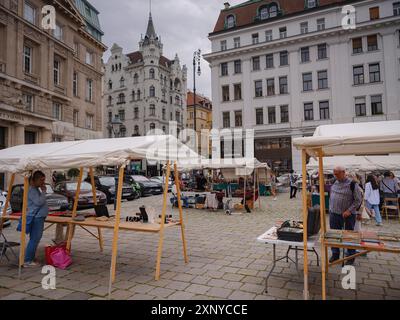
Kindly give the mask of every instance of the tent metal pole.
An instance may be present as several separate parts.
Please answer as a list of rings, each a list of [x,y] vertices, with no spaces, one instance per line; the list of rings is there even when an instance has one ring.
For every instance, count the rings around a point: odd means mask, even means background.
[[[26,227],[28,199],[29,185],[29,180],[28,176],[24,176],[24,183],[23,202],[21,228],[21,238],[20,245],[19,266],[19,279],[21,275],[21,270],[24,263],[25,256],[26,236]]]
[[[79,198],[80,191],[81,189],[81,185],[83,177],[83,168],[80,168],[79,179],[78,177],[77,188],[75,194],[74,202],[73,207],[71,218],[73,220],[76,216]],[[71,249],[71,244],[74,231],[75,227],[74,225],[70,224],[68,230],[67,246],[67,250],[70,251]]]
[[[90,167],[89,170],[90,178],[92,189],[92,194],[93,198],[94,206],[97,206],[97,200],[96,187],[95,183],[94,172],[93,167]],[[103,252],[103,240],[102,231],[100,227],[97,228],[98,232],[98,239],[99,243],[100,251]]]
[[[322,275],[322,300],[326,300],[326,258],[325,236],[326,228],[325,209],[326,205],[325,200],[325,187],[324,189],[325,184],[323,170],[324,170],[323,161],[323,153],[321,149],[318,154],[319,158],[319,177],[320,207],[321,229],[321,251],[322,257],[321,261]]]
[[[304,245],[303,249],[304,259],[304,290],[303,294],[304,296],[304,300],[308,300],[309,296],[308,275],[308,248],[307,233],[308,235],[307,224],[308,213],[307,202],[307,190],[306,173],[307,175],[306,166],[306,151],[304,148],[302,151],[302,189],[303,211],[303,245]]]
[[[187,249],[185,235],[185,229],[183,217],[183,213],[181,199],[181,193],[180,186],[179,173],[177,168],[177,164],[175,161],[174,165],[175,185],[176,185],[179,214],[181,230],[181,236],[183,245],[183,249],[184,259],[185,263],[188,263]]]

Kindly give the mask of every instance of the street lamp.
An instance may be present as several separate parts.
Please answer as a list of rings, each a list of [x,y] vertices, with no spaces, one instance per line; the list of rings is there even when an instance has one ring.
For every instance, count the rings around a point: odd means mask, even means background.
[[[118,138],[120,134],[120,127],[123,123],[120,119],[119,115],[115,115],[111,122],[109,123],[108,128],[108,129],[113,131],[114,137],[114,138]],[[118,174],[116,171],[115,182],[115,189],[114,206],[114,210],[116,210],[117,197],[118,185]]]
[[[199,77],[201,74],[201,50],[199,49],[193,53],[193,82],[194,102],[194,130],[196,133],[196,137],[197,135],[196,116],[196,70]]]

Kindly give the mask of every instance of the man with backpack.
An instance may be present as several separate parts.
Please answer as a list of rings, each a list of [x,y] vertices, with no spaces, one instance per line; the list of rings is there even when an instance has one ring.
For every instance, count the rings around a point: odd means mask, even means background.
[[[297,177],[295,175],[293,169],[292,171],[291,169],[289,178],[290,186],[290,199],[295,198],[296,198],[297,189]]]
[[[358,184],[347,177],[345,168],[341,166],[337,166],[334,170],[334,175],[336,179],[335,183],[331,187],[329,206],[329,214],[330,228],[338,230],[349,230],[353,231],[355,226],[357,211],[361,206],[363,199],[361,189]],[[340,248],[332,248],[332,255],[329,261],[331,263],[339,259],[340,257]],[[349,248],[345,256],[351,256],[355,254],[355,250]],[[354,264],[354,258],[346,261],[346,265],[350,265]]]

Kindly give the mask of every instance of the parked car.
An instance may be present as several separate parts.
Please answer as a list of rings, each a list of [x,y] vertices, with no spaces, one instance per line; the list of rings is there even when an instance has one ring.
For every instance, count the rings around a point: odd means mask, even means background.
[[[56,185],[54,189],[54,193],[60,194],[68,198],[68,209],[72,210],[74,202],[76,192],[77,188],[77,182],[70,182],[62,182]],[[78,209],[84,209],[93,207],[94,203],[91,184],[82,181],[78,201]],[[101,204],[103,205],[107,204],[107,199],[106,194],[98,190],[96,190],[96,194],[97,204]]]
[[[165,184],[165,177],[163,176],[155,176],[150,179],[152,181],[153,181],[161,183],[163,188],[164,188]],[[168,192],[170,192],[172,188],[173,182],[171,178],[170,178],[168,182]]]
[[[64,211],[68,209],[68,199],[64,196],[56,193],[50,184],[46,184],[46,198],[49,211]],[[23,184],[18,184],[13,186],[11,194],[10,201],[11,208],[13,212],[21,212],[23,204],[23,193],[24,189]]]
[[[141,192],[141,197],[151,195],[162,194],[163,190],[162,185],[160,182],[152,181],[144,176],[136,175],[132,175],[126,177],[129,183],[137,182],[140,186]]]
[[[0,215],[4,214],[3,213],[4,207],[6,201],[6,197],[4,195],[0,194]],[[3,223],[3,227],[5,228],[9,226],[10,226],[11,222],[9,221],[11,220],[5,219]],[[6,212],[6,215],[10,215],[12,212],[11,206],[9,205]]]
[[[107,199],[107,203],[113,203],[115,199],[116,194],[115,183],[115,177],[111,176],[96,176],[94,177],[96,189],[102,192],[106,195]],[[137,193],[128,183],[124,182],[122,189],[122,199],[127,199],[128,201],[132,201],[138,197]],[[90,184],[90,177],[84,180]]]

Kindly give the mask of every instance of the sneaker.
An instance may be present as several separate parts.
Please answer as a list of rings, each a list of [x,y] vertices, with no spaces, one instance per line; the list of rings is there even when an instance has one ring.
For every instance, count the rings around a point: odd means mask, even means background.
[[[278,200],[277,199],[276,196],[273,200],[274,201]]]
[[[382,225],[382,223],[378,223],[375,225],[381,227]]]
[[[25,263],[24,263],[23,267],[26,268],[35,267],[39,267],[40,265],[40,264],[34,261],[31,262]]]

